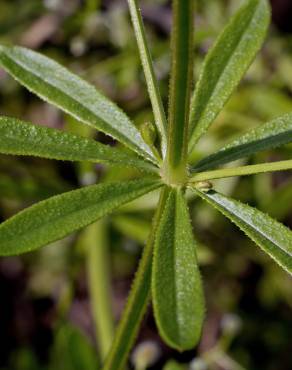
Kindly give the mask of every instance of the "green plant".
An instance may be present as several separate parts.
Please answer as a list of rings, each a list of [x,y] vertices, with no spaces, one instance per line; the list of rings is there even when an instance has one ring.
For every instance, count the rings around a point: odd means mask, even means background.
[[[194,147],[223,108],[261,46],[269,23],[269,7],[266,0],[248,0],[232,18],[207,56],[192,99],[191,92],[193,65],[193,35],[194,1],[173,0],[172,60],[168,119],[165,113],[153,67],[140,12],[136,0],[128,1],[153,110],[155,125],[144,124],[140,132],[123,112],[94,88],[53,61],[35,52],[23,48],[0,46],[0,65],[23,85],[43,99],[55,105],[78,120],[111,136],[129,148],[133,153],[110,147],[89,139],[5,117],[0,118],[0,152],[6,154],[29,155],[61,160],[78,161],[133,167],[142,173],[136,180],[93,185],[52,197],[26,209],[0,225],[0,255],[5,256],[28,252],[61,238],[91,223],[113,211],[120,206],[156,189],[161,189],[160,198],[150,232],[125,310],[103,368],[116,370],[123,368],[139,327],[144,312],[151,296],[157,325],[161,336],[168,345],[179,350],[192,349],[200,338],[204,314],[204,298],[196,253],[197,243],[193,234],[185,194],[188,188],[221,212],[241,229],[288,273],[292,274],[292,231],[260,211],[216,192],[211,183],[213,179],[292,169],[292,160],[213,170],[213,168],[233,161],[292,141],[292,114],[287,114],[255,129],[240,137],[214,154],[195,163],[190,162],[189,158]]]

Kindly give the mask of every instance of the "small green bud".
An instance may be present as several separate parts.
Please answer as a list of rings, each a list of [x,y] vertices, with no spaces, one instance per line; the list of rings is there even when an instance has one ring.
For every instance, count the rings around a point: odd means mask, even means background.
[[[158,162],[161,158],[161,157],[156,147],[155,146],[155,142],[157,138],[157,132],[155,126],[150,122],[147,122],[143,123],[140,129],[141,135],[145,142],[151,149],[153,153],[158,160]]]
[[[146,122],[144,123],[143,123],[140,129],[141,134],[145,142],[151,147],[153,146],[157,137],[157,134],[155,126],[150,122]]]
[[[196,183],[195,182],[195,187],[199,190],[203,192],[207,192],[213,188],[213,184],[209,181],[200,181]]]

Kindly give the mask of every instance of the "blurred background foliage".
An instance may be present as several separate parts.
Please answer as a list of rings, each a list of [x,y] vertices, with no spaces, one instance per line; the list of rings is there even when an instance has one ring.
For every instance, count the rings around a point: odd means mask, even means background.
[[[124,207],[106,220],[41,250],[24,256],[0,259],[0,370],[93,370],[97,368],[109,345],[113,331],[113,324],[120,316],[150,225],[150,221],[158,195],[153,193]],[[194,229],[200,242],[199,257],[207,301],[206,321],[201,342],[196,350],[179,354],[167,348],[159,339],[150,308],[146,316],[130,360],[130,368],[141,370],[148,368],[169,370],[190,369],[238,370],[243,369],[288,370],[292,369],[292,317],[291,313],[292,299],[291,278],[229,222],[198,199],[189,199]],[[153,120],[126,3],[122,0],[1,0],[0,5],[0,43],[18,44],[35,49],[57,60],[92,83],[123,108],[134,120],[138,126],[144,122]],[[192,155],[194,161],[214,151],[233,137],[263,122],[292,110],[292,5],[290,0],[272,0],[273,20],[265,45],[225,109]],[[55,194],[99,181],[109,181],[135,177],[135,171],[116,168],[109,170],[101,166],[83,165],[24,157],[15,157],[0,155],[0,222],[30,204]],[[217,181],[216,188],[266,212],[292,228],[292,198],[291,173],[277,173]],[[86,129],[56,109],[44,103],[21,87],[0,70],[0,114],[18,117],[39,124],[75,132],[87,136],[96,135],[90,129]],[[171,2],[164,0],[140,0],[163,98],[167,105],[168,76],[170,59],[169,36],[171,25]],[[195,48],[196,60],[194,73],[197,78],[205,54],[239,2],[228,0],[197,0]],[[283,148],[255,155],[247,163],[253,163],[291,158],[292,146],[288,145]],[[114,146],[113,140],[99,133],[95,138]],[[106,305],[107,297],[111,299],[111,310]]]

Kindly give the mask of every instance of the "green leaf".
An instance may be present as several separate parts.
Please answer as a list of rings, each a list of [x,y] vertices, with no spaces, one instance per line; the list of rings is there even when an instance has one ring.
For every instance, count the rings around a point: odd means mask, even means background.
[[[14,369],[29,370],[40,370],[40,366],[39,360],[34,350],[28,346],[23,347],[21,346],[18,350],[14,351],[14,352],[10,367],[13,367]],[[7,370],[7,368],[2,369]]]
[[[289,113],[251,130],[244,135],[232,141],[232,142],[225,146],[217,152],[207,157],[200,161],[192,168],[191,172],[198,172],[231,162],[240,158],[248,156],[257,152],[274,148],[292,142],[292,114]]]
[[[138,215],[132,215],[122,214],[116,216],[112,218],[112,222],[115,228],[121,232],[122,234],[127,236],[141,244],[142,244],[146,241],[149,234],[150,228],[150,222],[144,219],[136,216]]]
[[[203,192],[196,189],[196,193],[216,208],[239,227],[241,230],[277,262],[281,267],[291,274],[292,274],[292,234],[291,230],[264,213],[256,209],[214,191]]]
[[[283,220],[291,213],[292,209],[292,182],[288,179],[287,183],[286,183],[272,193],[270,197],[264,193],[264,200],[263,207],[265,211],[273,217]]]
[[[125,363],[129,352],[137,335],[140,323],[146,310],[150,295],[152,267],[152,259],[153,247],[157,229],[169,190],[165,186],[161,191],[159,203],[154,216],[151,230],[148,239],[147,244],[143,250],[143,254],[130,292],[128,300],[114,338],[111,349],[106,359],[103,370],[123,370],[125,367]]]
[[[157,172],[157,169],[152,164],[141,159],[132,154],[132,156],[120,150],[104,145],[93,140],[85,138],[58,130],[28,123],[12,118],[4,117],[0,117],[0,153],[18,155],[28,155],[60,160],[99,162],[115,165],[120,165],[128,167],[134,167],[143,171],[150,172]]]
[[[59,328],[58,328],[50,360],[51,365],[48,369],[55,370],[61,370],[65,368],[67,370],[96,370],[99,366],[95,349],[88,339],[83,333],[73,326],[69,324],[64,324]]]
[[[183,365],[176,362],[177,361],[171,360],[166,363],[166,364],[163,368],[163,370],[186,370],[186,366]]]
[[[14,176],[7,175],[1,172],[3,171],[1,166],[0,185],[0,204],[2,200],[11,200],[24,203],[43,199],[57,194],[66,191],[71,190],[71,188],[61,180],[57,178],[51,178],[52,181],[49,181],[41,175],[39,179],[36,174],[37,170],[30,174],[26,173],[26,170],[24,170],[25,175],[19,176],[19,172],[14,168],[15,161],[10,163],[13,167]],[[18,163],[22,166],[23,163]]]
[[[169,108],[169,119],[168,142],[166,162],[164,171],[169,183],[178,183],[183,182],[186,175],[186,164],[187,156],[189,115],[190,99],[190,92],[193,70],[193,39],[194,17],[194,0],[188,0],[182,1],[178,0],[173,0],[173,22],[171,46],[172,46],[172,63],[170,85]]]
[[[143,140],[140,133],[132,123],[125,113],[120,110],[117,106],[105,97],[91,85],[66,69],[62,66],[54,61],[36,52],[20,47],[10,47],[0,46],[0,65],[18,81],[27,88],[41,98],[50,103],[55,105],[78,120],[95,128],[111,136],[151,161],[157,162],[150,149]]]
[[[192,101],[191,106],[190,138],[189,149],[192,150],[194,146],[200,138],[207,130],[210,125],[221,111],[248,68],[262,44],[264,39],[269,22],[270,16],[269,6],[267,0],[248,0],[231,19],[207,55]]]
[[[28,252],[64,237],[72,232],[90,224],[109,213],[118,207],[138,197],[159,187],[160,183],[152,179],[145,179],[141,180],[93,185],[52,197],[28,208],[4,222],[0,226],[0,256],[13,255]]]
[[[155,122],[156,125],[160,134],[162,151],[163,155],[165,155],[166,149],[166,137],[167,123],[162,101],[161,96],[159,91],[158,82],[156,78],[153,65],[151,56],[146,37],[141,14],[136,0],[128,0],[129,10],[130,8],[131,15],[136,37],[144,72],[150,98],[152,105]]]
[[[179,350],[183,350],[192,349],[197,343],[200,338],[204,313],[204,300],[200,275],[197,263],[196,249],[197,245],[193,237],[192,230],[187,205],[183,195],[180,190],[173,189],[169,196],[158,229],[154,249],[152,292],[155,318],[160,334],[168,345]]]

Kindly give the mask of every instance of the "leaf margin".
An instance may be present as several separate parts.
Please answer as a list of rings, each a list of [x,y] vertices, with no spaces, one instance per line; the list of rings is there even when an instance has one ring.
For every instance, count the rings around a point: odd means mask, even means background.
[[[83,161],[95,163],[104,163],[110,165],[117,166],[134,167],[141,171],[155,174],[159,170],[153,164],[137,156],[131,152],[130,154],[115,147],[103,144],[96,140],[53,128],[34,124],[14,118],[4,116],[0,116],[0,153],[9,155],[28,156],[33,156],[48,159],[70,161]]]
[[[204,297],[202,283],[195,249],[198,244],[195,240],[191,226],[189,212],[186,201],[180,188],[172,188],[168,196],[157,230],[154,248],[152,282],[152,298],[155,321],[161,336],[166,343],[171,347],[180,351],[194,348],[200,338],[205,311],[204,304]],[[161,309],[160,302],[161,292],[165,292],[165,286],[160,289],[162,270],[166,274],[165,270],[169,263],[162,263],[163,260],[161,252],[166,252],[165,245],[172,229],[174,230],[173,241],[172,249],[173,247],[174,275],[168,273],[168,287],[170,284],[169,277],[173,277],[177,272],[177,277],[181,280],[182,270],[179,263],[183,260],[189,264],[191,259],[194,265],[188,267],[192,274],[188,273],[188,284],[191,276],[193,284],[192,292],[188,291],[187,284],[184,284],[184,292],[190,295],[196,300],[193,305],[192,312],[188,311],[188,319],[182,324],[182,315],[172,322],[176,321],[175,325],[181,326],[181,328],[176,327],[174,331],[170,334],[170,326],[162,322],[162,318],[171,317],[169,309]],[[177,243],[179,238],[185,239],[185,245],[189,243],[188,257],[192,256],[186,260],[186,246],[184,252],[180,254],[180,259],[178,262],[176,254],[179,250]],[[175,305],[175,310],[177,301],[181,307],[182,298],[174,297],[175,302],[170,307],[171,311]],[[181,224],[183,217],[186,224],[184,232],[178,227],[178,223]],[[180,333],[183,336],[178,340],[179,334],[173,332],[181,330],[185,331]],[[186,300],[184,299],[183,306],[183,310],[187,309]],[[168,293],[168,300],[165,300],[165,304],[170,304],[170,297]],[[162,237],[162,229],[169,231]],[[173,225],[168,225],[171,217],[173,220]],[[175,281],[173,290],[177,289]],[[161,238],[163,239],[163,243],[159,243]],[[175,294],[181,295],[181,289],[180,292]],[[191,320],[191,330],[189,327]],[[189,319],[194,316],[193,320]]]
[[[213,121],[223,108],[229,98],[252,62],[258,51],[262,45],[269,24],[270,16],[270,8],[266,0],[246,0],[242,6],[238,10],[230,19],[217,38],[214,44],[209,51],[204,61],[200,76],[193,95],[191,103],[190,123],[189,154],[202,135],[206,132]],[[197,99],[202,99],[202,95],[205,90],[206,83],[210,85],[210,76],[208,76],[212,61],[218,63],[217,59],[213,56],[219,54],[224,50],[226,50],[226,38],[233,33],[231,29],[236,29],[238,23],[242,22],[241,18],[245,11],[247,11],[251,6],[256,6],[256,13],[259,7],[263,8],[264,14],[261,14],[263,21],[262,34],[256,38],[258,39],[253,38],[253,50],[243,69],[241,63],[241,76],[239,77],[233,74],[233,79],[237,80],[229,90],[228,94],[225,94],[224,99],[219,103],[217,103],[218,107],[216,109],[209,118],[205,118],[206,122],[202,122],[202,116],[204,119],[204,115],[210,115],[210,108],[208,113],[206,113],[214,92],[214,87],[213,90],[208,98],[207,103],[203,103],[204,109],[200,111],[198,111],[199,104]],[[215,89],[218,84],[222,76],[221,72],[215,83]],[[252,23],[256,23],[252,17],[248,22],[248,26]],[[238,41],[234,40],[236,52]],[[240,36],[239,41],[243,40],[243,35],[245,31]],[[223,73],[226,69],[226,64],[223,68]],[[230,57],[228,57],[227,62],[228,64],[230,61]],[[232,56],[235,51],[231,51]],[[228,80],[232,80],[230,75]],[[258,44],[254,44],[256,40]]]
[[[191,172],[199,172],[229,163],[238,159],[252,155],[260,151],[262,151],[276,148],[282,145],[289,144],[292,140],[292,113],[283,115],[256,127],[239,136],[214,153],[209,155],[198,162],[191,168]],[[253,149],[254,145],[259,147]],[[272,132],[278,132],[273,135]],[[254,138],[258,138],[255,141]]]
[[[279,249],[280,255],[281,260],[280,261],[272,254],[276,251],[269,251],[268,248],[272,248],[268,245],[268,246],[261,244],[263,241],[251,234],[254,232],[249,230],[249,225],[246,229],[242,226],[240,217],[236,216],[227,208],[221,205],[220,201],[216,202],[212,196],[212,194],[232,204],[237,206],[241,209],[241,213],[243,213],[242,209],[246,208],[255,214],[259,217],[265,218],[283,232],[283,234],[291,234],[289,237],[291,242],[292,242],[292,231],[282,224],[256,208],[250,206],[242,203],[230,197],[224,195],[213,190],[202,191],[195,187],[192,187],[192,190],[199,196],[206,201],[213,207],[215,208],[232,222],[243,231],[244,234],[246,235],[258,246],[267,254],[281,267],[288,273],[292,275],[292,243],[290,244],[291,251],[287,251],[283,246],[275,245]],[[273,240],[270,240],[269,237],[264,235],[264,236],[271,244],[274,249]],[[280,236],[283,238],[283,235]],[[237,217],[239,220],[238,222]]]
[[[133,180],[125,182],[106,183],[91,185],[54,196],[28,207],[0,224],[0,256],[16,255],[33,251],[39,248],[55,241],[61,239],[75,231],[91,224],[107,214],[111,213],[117,208],[126,203],[160,187],[161,183],[157,179],[145,178],[146,179]],[[100,210],[100,203],[91,205],[99,197],[104,208]],[[116,192],[116,198],[112,199],[112,192]],[[75,214],[75,220],[71,218],[73,213]],[[16,243],[17,247],[10,249]],[[105,208],[105,203],[109,204]],[[80,211],[80,206],[84,207]],[[45,221],[48,225],[44,226]]]

